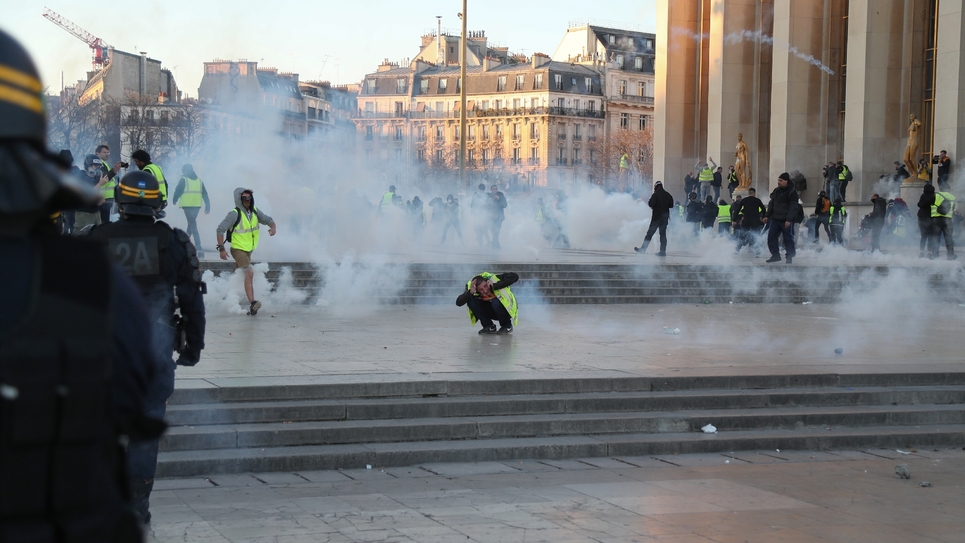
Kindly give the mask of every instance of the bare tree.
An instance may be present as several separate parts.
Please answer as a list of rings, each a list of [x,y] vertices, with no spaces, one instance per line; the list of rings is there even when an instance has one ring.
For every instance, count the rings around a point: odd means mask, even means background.
[[[71,150],[75,157],[82,160],[83,156],[92,152],[98,144],[105,142],[102,129],[98,103],[92,102],[82,105],[74,98],[65,96],[47,98],[52,105],[48,110],[48,140],[50,149],[66,149]]]
[[[605,181],[619,178],[621,157],[627,155],[631,173],[643,180],[651,180],[653,173],[653,129],[649,126],[642,130],[636,130],[622,129],[611,132],[604,139],[590,142],[589,147],[595,154],[595,163],[590,164],[590,169],[599,179]]]

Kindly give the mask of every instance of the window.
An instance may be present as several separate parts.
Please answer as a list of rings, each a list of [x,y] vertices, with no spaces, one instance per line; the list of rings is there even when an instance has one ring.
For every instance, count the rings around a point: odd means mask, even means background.
[[[444,102],[440,101],[436,101],[438,102],[435,102],[435,111],[441,113],[444,111]]]
[[[399,94],[404,94],[406,91],[406,79],[404,78],[398,78],[397,81],[397,86],[396,93]]]
[[[581,163],[580,154],[580,150],[579,148],[575,148],[574,150],[573,148],[573,165],[577,165]]]
[[[615,58],[615,61],[618,67],[622,68],[624,64],[624,55],[622,54],[617,54]]]
[[[482,164],[483,166],[488,165],[490,157],[489,154],[490,154],[488,149],[483,149],[481,153],[481,158]]]
[[[435,140],[440,141],[444,140],[444,129],[442,125],[437,125],[436,128],[436,133]]]
[[[563,109],[565,106],[565,99],[561,97],[557,99],[557,107],[561,109]]]
[[[587,105],[587,107],[588,111],[592,112],[596,110],[596,103],[594,100],[590,100]]]
[[[557,131],[557,135],[558,139],[563,140],[565,140],[567,136],[566,124],[564,123],[558,123]]]
[[[458,92],[461,88],[461,77],[457,79],[456,89]]]
[[[536,123],[531,123],[530,126],[531,127],[530,134],[530,138],[533,139],[539,139],[540,135],[539,129],[539,125]]]
[[[375,92],[376,88],[376,81],[373,79],[367,79],[366,82],[366,92],[367,94],[371,94]]]
[[[589,152],[589,160],[591,164],[595,165],[596,163],[596,153],[594,149],[590,149]]]
[[[539,164],[539,147],[534,147],[530,149],[530,161],[529,159],[530,164],[537,165]]]
[[[422,142],[426,141],[426,126],[424,125],[420,125],[418,129],[418,141],[422,141]]]
[[[490,139],[490,125],[483,125],[482,128],[482,140],[486,140]]]
[[[490,101],[486,100],[483,100],[481,103],[481,109],[484,110],[489,110],[490,108]]]
[[[429,81],[428,79],[424,79],[420,80],[420,93],[422,94],[426,94],[428,93]]]
[[[512,135],[513,139],[519,139],[521,136],[520,124],[518,123],[513,123],[512,126]]]
[[[419,149],[417,152],[417,158],[419,162],[425,162],[426,157],[424,149]]]
[[[608,42],[608,44],[612,44],[611,45],[615,43],[615,36],[613,35],[609,35],[607,36]]]
[[[396,117],[400,117],[404,115],[404,109],[403,102],[395,102],[395,115]]]
[[[577,123],[574,127],[574,140],[580,140],[582,136],[581,131],[582,125]]]
[[[503,135],[502,130],[502,125],[498,124],[494,126],[495,134],[496,139],[501,139]]]
[[[440,80],[439,78],[438,90],[443,92],[446,91],[447,87],[447,79],[445,78],[441,78]]]
[[[534,78],[534,89],[540,89],[542,88],[543,80],[543,74],[536,74]]]
[[[395,131],[394,140],[397,141],[401,141],[403,138],[403,127],[401,126],[397,126],[395,127]]]
[[[443,163],[443,150],[439,149],[435,151],[435,161],[438,165]]]
[[[365,141],[372,141],[373,139],[373,127],[371,126],[366,126],[365,135]]]
[[[523,90],[524,88],[524,84],[525,76],[523,75],[518,75],[516,76],[515,85],[515,90]]]
[[[627,80],[621,80],[619,85],[620,91],[620,95],[626,95],[627,93]]]
[[[499,76],[497,80],[497,91],[505,91],[506,87],[506,76]]]
[[[557,164],[560,165],[566,165],[565,148],[561,147],[560,147],[558,150]]]
[[[593,91],[593,82],[592,78],[588,77],[585,78],[585,82],[586,92],[588,93],[592,93]]]
[[[562,77],[560,74],[556,74],[554,77],[555,90],[562,90]]]
[[[453,131],[454,140],[457,142],[460,141],[460,126],[456,125],[458,126],[454,126]]]
[[[647,116],[645,115],[641,115],[639,116],[638,129],[640,130],[644,130],[646,129],[647,121]]]
[[[467,130],[468,140],[470,141],[474,141],[476,136],[475,125],[469,125],[467,126]]]
[[[520,148],[516,147],[517,148],[513,148],[513,152],[512,161],[513,164],[519,164],[521,161],[521,156],[520,152],[521,152]]]
[[[638,70],[638,71],[643,69],[643,61],[642,57],[636,57],[634,61],[634,65],[636,70]]]
[[[520,109],[521,104],[521,100],[519,98],[515,98],[514,100],[513,98],[513,109],[517,110]]]
[[[595,141],[596,137],[596,125],[590,125],[588,128],[588,140],[591,141]]]
[[[466,156],[467,160],[467,164],[472,165],[476,164],[475,163],[475,150],[470,148],[471,149],[467,149],[467,154]]]
[[[620,128],[623,129],[628,129],[629,125],[629,114],[627,113],[621,113],[620,118]]]
[[[540,107],[540,99],[535,97],[534,96],[531,100],[531,108],[535,110],[536,109]]]
[[[501,100],[495,100],[494,103],[494,109],[499,110],[503,109],[503,101]]]
[[[645,82],[640,82],[638,86],[638,96],[642,97],[645,96],[646,84]]]

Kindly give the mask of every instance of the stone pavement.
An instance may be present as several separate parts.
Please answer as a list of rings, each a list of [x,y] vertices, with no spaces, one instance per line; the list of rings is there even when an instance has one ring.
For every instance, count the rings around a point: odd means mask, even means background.
[[[523,461],[453,464],[430,464],[408,468],[230,475],[157,481],[152,499],[153,520],[148,542],[332,542],[657,542],[678,543],[865,542],[965,542],[965,450],[955,449],[903,451],[885,450],[818,452],[780,451],[547,461]],[[911,480],[895,478],[895,465],[905,463],[911,471]]]
[[[210,315],[202,359],[197,366],[178,368],[176,388],[401,380],[603,376],[665,376],[832,373],[962,372],[965,335],[952,332],[965,329],[965,309],[954,303],[921,307],[893,304],[887,297],[869,294],[867,303],[824,305],[769,305],[747,304],[707,305],[522,305],[519,324],[513,336],[479,336],[469,322],[465,309],[453,306],[383,306],[342,308],[266,306],[255,318],[242,315]],[[665,328],[679,328],[679,334],[667,334]]]

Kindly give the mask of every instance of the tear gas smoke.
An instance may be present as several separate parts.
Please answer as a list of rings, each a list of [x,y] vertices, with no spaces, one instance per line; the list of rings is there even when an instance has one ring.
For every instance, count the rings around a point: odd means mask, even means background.
[[[765,34],[760,31],[741,30],[726,34],[723,41],[727,46],[748,41],[765,45],[775,46],[779,48],[786,48],[791,55],[804,61],[818,68],[829,75],[834,75],[834,71],[812,55],[801,52],[798,48],[783,40],[777,40],[772,36]],[[709,39],[710,35],[706,33],[696,33],[684,28],[675,27],[670,32],[675,36],[684,36],[698,42]]]

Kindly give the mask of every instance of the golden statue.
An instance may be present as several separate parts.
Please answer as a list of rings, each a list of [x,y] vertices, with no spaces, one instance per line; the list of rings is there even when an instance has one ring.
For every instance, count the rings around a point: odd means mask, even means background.
[[[749,159],[749,150],[742,138],[742,134],[738,132],[738,141],[735,154],[736,160],[734,169],[739,183],[737,190],[745,190],[751,187],[752,179],[752,174]]]
[[[918,172],[918,167],[917,163],[918,159],[919,137],[919,131],[921,124],[914,114],[910,114],[910,125],[908,130],[909,134],[907,145],[904,153],[903,160],[905,165],[912,177],[907,178],[906,180],[913,180],[916,176],[911,172]]]

